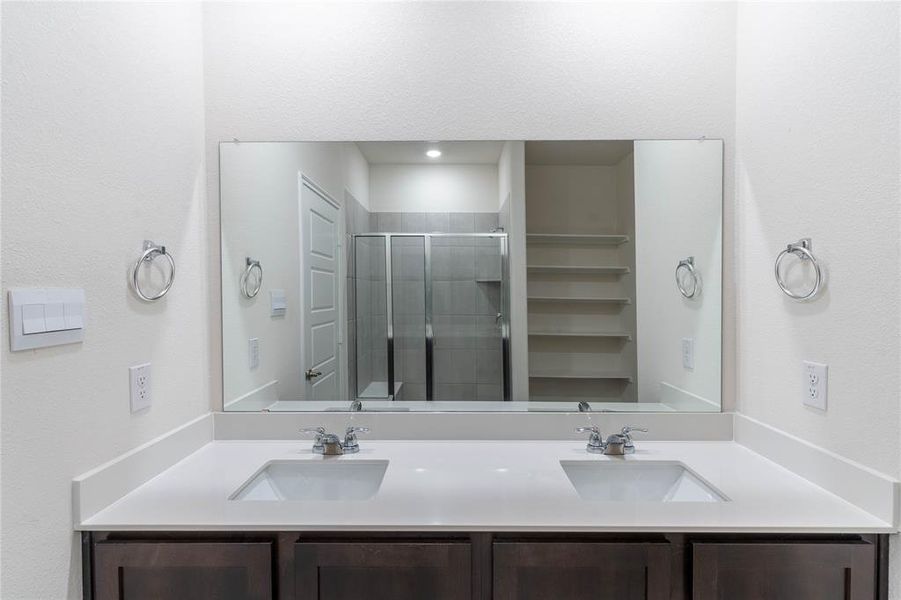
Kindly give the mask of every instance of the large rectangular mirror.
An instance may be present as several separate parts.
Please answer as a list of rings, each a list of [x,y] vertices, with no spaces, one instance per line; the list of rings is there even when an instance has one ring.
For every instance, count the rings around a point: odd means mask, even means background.
[[[220,144],[223,390],[225,411],[719,411],[721,402],[722,140],[439,142],[232,142]]]

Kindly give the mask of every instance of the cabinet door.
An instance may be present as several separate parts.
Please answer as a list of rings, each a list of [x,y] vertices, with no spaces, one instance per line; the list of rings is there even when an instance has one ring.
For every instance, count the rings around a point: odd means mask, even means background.
[[[552,598],[562,600],[669,600],[671,593],[672,548],[666,542],[625,542],[621,543],[581,542],[496,542],[494,546],[494,600],[547,600]]]
[[[470,544],[466,542],[386,542],[357,543],[345,542],[301,542],[295,545],[295,598],[302,600],[469,600],[472,592],[471,576],[472,568]]]
[[[876,579],[875,547],[869,543],[787,543],[693,543],[693,577],[692,584],[694,600],[874,600]]]
[[[272,576],[271,547],[270,543],[132,542],[98,542],[94,548],[95,600],[157,600],[163,598],[190,598],[194,600],[272,600]]]

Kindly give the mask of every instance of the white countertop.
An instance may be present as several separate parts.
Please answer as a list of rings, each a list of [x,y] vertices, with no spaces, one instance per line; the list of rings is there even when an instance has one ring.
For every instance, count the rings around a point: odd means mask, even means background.
[[[638,453],[624,458],[587,454],[582,443],[567,441],[373,441],[361,439],[361,453],[337,457],[324,457],[311,453],[309,441],[213,441],[104,509],[75,526],[77,530],[213,530],[506,531],[595,531],[831,533],[888,533],[897,531],[889,524],[734,442],[637,442]],[[581,499],[560,466],[560,460],[610,461],[678,460],[730,499],[720,503],[637,503],[589,501]],[[388,459],[389,465],[380,489],[373,498],[363,501],[238,501],[227,499],[269,460],[344,461]]]

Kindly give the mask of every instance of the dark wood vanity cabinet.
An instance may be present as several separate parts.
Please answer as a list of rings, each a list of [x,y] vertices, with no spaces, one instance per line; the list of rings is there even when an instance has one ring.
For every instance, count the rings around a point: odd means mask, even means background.
[[[888,535],[796,536],[657,534],[448,534],[248,533],[90,533],[83,534],[85,600],[139,600],[164,598],[210,600],[607,600],[887,600]]]
[[[573,600],[669,600],[671,596],[672,547],[669,543],[639,542],[498,542],[494,544],[493,559],[493,600],[543,600],[554,598]]]
[[[693,575],[692,580],[693,600],[871,600],[877,597],[876,546],[871,543],[850,541],[846,543],[807,543],[801,542],[773,543],[697,543],[692,546]]]
[[[464,541],[432,542],[397,542],[387,541],[365,542],[342,541],[338,542],[300,542],[295,545],[294,560],[294,598],[302,600],[467,600],[472,597],[472,560],[469,542]]]
[[[94,600],[157,600],[165,598],[204,598],[220,600],[271,600],[273,587],[271,543],[168,541],[105,541],[94,544]]]

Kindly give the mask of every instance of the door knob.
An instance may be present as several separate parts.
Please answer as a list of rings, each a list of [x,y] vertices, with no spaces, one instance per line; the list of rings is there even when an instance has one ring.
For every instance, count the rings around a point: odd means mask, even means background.
[[[311,380],[322,375],[322,371],[317,371],[311,368],[305,371],[305,376],[307,380]]]

